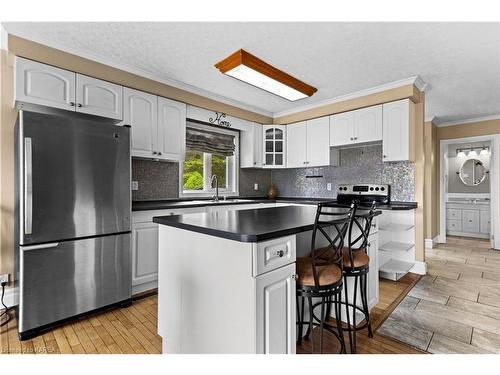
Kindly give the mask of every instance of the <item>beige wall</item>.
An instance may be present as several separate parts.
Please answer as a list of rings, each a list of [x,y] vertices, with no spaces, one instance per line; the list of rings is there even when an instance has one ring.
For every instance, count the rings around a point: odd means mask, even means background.
[[[425,231],[427,218],[426,211],[426,205],[425,186],[426,182],[425,175],[425,164],[424,139],[424,124],[425,102],[425,94],[420,92],[420,100],[415,105],[414,111],[410,113],[412,117],[410,120],[415,122],[412,130],[414,134],[413,141],[409,144],[414,147],[414,166],[415,200],[418,204],[415,214],[415,256],[417,261],[425,261]]]
[[[419,92],[414,85],[410,84],[380,92],[348,100],[337,102],[292,114],[274,118],[274,124],[285,124],[292,123],[325,116],[380,104],[394,101],[402,99],[409,98],[416,103],[420,100]]]
[[[56,49],[12,35],[9,35],[8,41],[9,51],[15,55],[20,56],[58,67],[112,82],[132,88],[179,101],[210,110],[218,111],[250,121],[266,124],[272,123],[272,118],[211,99],[149,79],[125,71]]]
[[[13,56],[8,54],[6,50],[0,50],[1,53],[0,60],[0,152],[1,156],[0,173],[0,272],[12,274],[13,268],[13,223],[14,201],[14,161],[14,126],[16,118],[16,111],[12,108],[13,98]]]
[[[431,122],[426,122],[424,126],[424,140],[425,162],[425,206],[426,218],[425,239],[432,239],[438,235],[439,221],[435,213],[439,215],[438,192],[438,183],[439,179],[436,166],[439,153],[439,143],[437,139],[437,127]]]

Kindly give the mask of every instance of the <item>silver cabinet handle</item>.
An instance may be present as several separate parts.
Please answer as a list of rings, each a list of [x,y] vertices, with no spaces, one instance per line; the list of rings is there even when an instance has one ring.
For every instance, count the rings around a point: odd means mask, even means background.
[[[284,255],[284,251],[283,250],[279,250],[278,252],[277,250],[277,254],[279,257],[283,257]]]
[[[27,251],[34,250],[50,248],[56,247],[60,244],[58,243],[48,243],[46,244],[34,245],[26,246],[22,247],[23,251]]]
[[[75,102],[71,102],[73,101],[69,102],[70,106],[75,106]]]
[[[32,234],[32,222],[33,200],[32,172],[32,139],[28,137],[24,138],[25,156],[24,181],[24,234]]]
[[[78,102],[77,107],[81,107],[80,108],[83,106],[80,102],[79,104]]]

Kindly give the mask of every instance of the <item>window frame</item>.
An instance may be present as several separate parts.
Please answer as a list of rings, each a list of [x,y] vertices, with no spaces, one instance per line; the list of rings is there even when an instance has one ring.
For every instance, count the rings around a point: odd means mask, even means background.
[[[234,129],[228,129],[204,123],[200,124],[199,121],[193,122],[193,120],[187,119],[186,128],[191,128],[235,136],[235,152],[233,157],[228,157],[226,167],[226,181],[230,188],[219,188],[219,196],[239,196],[239,160],[240,132]],[[208,153],[204,153],[203,158],[203,170],[204,190],[184,190],[183,186],[185,153],[184,152],[183,159],[179,164],[179,197],[212,197],[215,193],[215,188],[210,187],[212,174],[208,173],[211,169],[211,158],[212,154]]]

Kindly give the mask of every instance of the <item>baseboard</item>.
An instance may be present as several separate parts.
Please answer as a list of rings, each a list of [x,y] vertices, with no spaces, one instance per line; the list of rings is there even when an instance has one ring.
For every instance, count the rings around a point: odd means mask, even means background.
[[[490,235],[488,234],[474,233],[467,232],[463,232],[447,231],[447,235],[454,236],[467,237],[474,238],[489,239],[490,237]]]
[[[132,296],[134,296],[141,293],[156,289],[158,288],[158,281],[153,281],[151,282],[132,286]]]
[[[424,275],[426,274],[427,264],[424,262],[420,261],[416,261],[414,265],[409,271],[409,272],[417,274]]]
[[[434,238],[430,239],[425,239],[425,248],[430,249],[432,249],[437,245],[438,241],[438,237],[440,236],[435,236]]]
[[[7,287],[5,290],[4,300],[3,300],[6,306],[8,307],[12,307],[17,305],[18,303],[16,296],[17,296],[17,286],[16,288],[12,287]]]

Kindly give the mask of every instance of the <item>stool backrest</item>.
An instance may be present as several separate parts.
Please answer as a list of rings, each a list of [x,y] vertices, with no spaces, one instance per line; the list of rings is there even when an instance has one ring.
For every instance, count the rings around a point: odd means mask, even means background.
[[[349,253],[350,264],[353,264],[353,257],[352,250],[363,250],[366,254],[368,245],[368,240],[372,226],[372,221],[376,214],[376,203],[374,200],[369,210],[365,213],[361,213],[355,212],[350,223],[348,231],[347,242],[347,246]],[[354,238],[353,233],[356,228],[361,233]]]
[[[349,210],[341,212],[334,212],[328,211],[328,207],[333,207],[330,202],[318,203],[315,221],[312,234],[311,243],[311,252],[313,276],[316,286],[319,286],[318,267],[334,264],[338,265],[342,271],[342,250],[347,231],[354,216],[356,208],[355,204],[352,204]],[[320,236],[324,237],[327,241],[327,247],[318,248],[317,243]],[[335,230],[329,233],[333,229]]]

